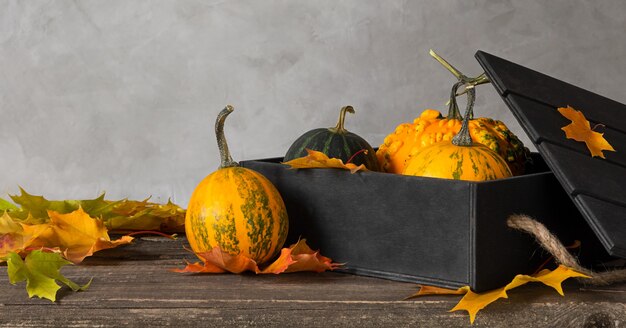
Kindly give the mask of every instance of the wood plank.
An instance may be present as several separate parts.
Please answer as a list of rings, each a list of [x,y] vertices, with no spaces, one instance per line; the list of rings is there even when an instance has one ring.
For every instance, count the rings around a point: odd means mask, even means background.
[[[587,212],[589,216],[595,218],[589,222],[593,229],[598,231],[598,235],[605,246],[610,252],[622,257],[626,258],[626,239],[606,238],[606,232],[619,235],[626,235],[626,208],[585,195],[577,195],[575,200],[579,205],[582,211]]]
[[[574,199],[579,195],[586,195],[626,209],[626,151],[626,109],[625,105],[498,57],[479,51],[476,57],[504,100],[531,138],[539,151],[566,191]],[[605,152],[606,160],[591,157],[582,144],[559,136],[559,129],[570,122],[553,109],[568,105],[582,111],[591,122],[604,124],[608,127],[604,136],[618,152]],[[577,205],[594,231],[603,242],[610,254],[616,256],[625,256],[621,246],[626,239],[626,233],[619,229],[606,229],[617,220],[624,220],[617,211],[610,213],[593,206],[586,206],[577,200]]]
[[[584,194],[608,201],[626,206],[626,168],[615,165],[601,159],[595,158],[591,158],[590,155],[572,151],[566,148],[547,142],[543,142],[537,146],[541,153],[545,155],[546,161],[568,193],[573,196],[580,194]]]
[[[589,156],[590,153],[585,143],[566,138],[565,133],[561,128],[572,122],[560,114],[555,108],[514,94],[511,94],[506,97],[507,103],[515,109],[514,113],[527,134],[535,144],[539,144],[545,141],[565,147],[585,155]],[[612,128],[609,126],[598,128],[598,132],[604,133],[604,138],[609,141],[612,145],[626,145],[626,134]],[[617,152],[605,151],[606,161],[619,165],[624,166],[626,173],[626,149],[617,149]],[[599,123],[595,121],[590,121],[591,127]]]
[[[478,50],[476,57],[492,81],[498,92],[504,97],[511,93],[530,98],[554,107],[564,107],[569,105],[579,110],[583,110],[589,119],[606,124],[613,124],[612,127],[626,133],[626,105],[620,103],[605,97],[522,66]]]
[[[65,288],[60,291],[57,303],[39,299],[28,299],[22,283],[14,287],[7,282],[6,267],[0,268],[0,285],[4,287],[0,297],[0,327],[122,327],[239,327],[243,326],[326,327],[330,326],[393,327],[435,326],[466,327],[470,323],[467,315],[461,312],[448,313],[460,297],[433,296],[406,301],[402,300],[417,290],[416,284],[397,282],[330,272],[320,274],[304,273],[276,275],[230,274],[208,275],[178,274],[167,270],[173,267],[181,267],[184,261],[194,259],[183,248],[186,244],[184,237],[177,240],[150,238],[139,238],[136,243],[113,250],[102,251],[79,265],[64,268],[63,272],[71,279],[82,282],[94,277],[91,287],[85,292],[74,293]],[[566,299],[549,288],[535,284],[522,287],[510,292],[510,298],[491,305],[477,316],[476,326],[531,326],[535,327],[580,326],[592,319],[604,322],[626,322],[626,284],[597,288],[582,287],[571,282],[565,285]]]

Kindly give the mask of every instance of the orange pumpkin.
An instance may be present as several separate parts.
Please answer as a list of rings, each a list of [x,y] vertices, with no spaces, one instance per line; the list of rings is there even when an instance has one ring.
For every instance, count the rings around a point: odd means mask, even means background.
[[[468,101],[467,110],[458,134],[451,140],[441,141],[418,149],[409,159],[402,173],[406,175],[411,175],[474,181],[492,180],[513,176],[507,163],[499,154],[482,144],[473,142],[470,132],[470,120],[474,99],[474,88],[468,92]],[[456,107],[456,101],[453,97],[451,100]]]
[[[288,220],[286,208],[279,193],[269,180],[259,173],[250,169],[241,167],[231,158],[223,131],[224,119],[234,110],[232,106],[228,106],[219,113],[216,122],[216,134],[221,157],[221,164],[218,170],[207,176],[196,188],[191,197],[186,214],[185,223],[186,234],[192,250],[197,253],[209,251],[216,246],[233,255],[240,254],[246,255],[260,264],[271,260],[281,249],[286,239],[288,230]]]

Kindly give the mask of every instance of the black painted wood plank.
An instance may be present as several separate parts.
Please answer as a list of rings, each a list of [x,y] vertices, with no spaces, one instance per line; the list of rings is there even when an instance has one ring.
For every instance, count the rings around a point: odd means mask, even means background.
[[[588,119],[608,125],[616,129],[626,132],[626,105],[573,85],[484,52],[478,50],[476,57],[483,67],[498,91],[503,96],[513,93],[527,97],[554,107],[564,107],[569,105],[579,110],[583,110]]]
[[[566,190],[573,196],[580,194],[586,194],[615,203],[621,204],[626,207],[626,168],[618,166],[597,158],[592,159],[589,155],[575,152],[557,145],[546,142],[537,145],[540,152],[549,158],[548,165],[556,168],[552,170]],[[626,218],[624,218],[624,224],[626,224]]]
[[[556,108],[514,94],[510,94],[506,96],[507,104],[515,108],[516,117],[521,123],[526,132],[535,145],[545,141],[562,146],[586,155],[591,155],[585,143],[566,138],[565,132],[561,128],[571,123],[571,121],[560,114]],[[598,127],[596,131],[604,134],[604,138],[613,145],[626,145],[626,134],[608,127]],[[626,167],[626,148],[619,149],[615,152],[608,151],[604,151],[605,160],[612,163]],[[592,127],[598,122],[590,121]],[[598,160],[597,159],[587,159],[589,160]]]
[[[620,103],[498,57],[479,51],[475,56],[496,88],[529,136],[549,166],[607,249],[611,255],[626,257],[623,250],[626,233],[623,228],[626,224],[626,134],[626,105]],[[556,107],[563,107],[568,105],[580,110],[593,123],[601,123],[605,125],[605,137],[618,152],[605,152],[606,160],[599,158],[592,158],[583,143],[565,138],[561,128],[570,122],[556,111]],[[609,211],[586,197],[591,197],[599,201],[612,204],[613,210]]]
[[[590,196],[584,195],[579,195],[574,199],[580,204],[582,211],[588,212],[590,217],[595,218],[591,221],[593,229],[599,232],[597,234],[607,250],[621,257],[626,257],[626,239],[622,239],[606,238],[607,232],[614,234],[626,235],[626,207],[620,206],[600,200]]]

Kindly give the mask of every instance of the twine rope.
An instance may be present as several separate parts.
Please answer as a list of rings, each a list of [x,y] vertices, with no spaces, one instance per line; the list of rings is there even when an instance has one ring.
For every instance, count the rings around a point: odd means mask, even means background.
[[[626,269],[611,270],[604,272],[596,272],[582,267],[574,256],[570,254],[563,244],[559,241],[557,237],[553,234],[541,223],[526,215],[511,215],[507,221],[507,225],[512,228],[526,232],[533,236],[540,245],[553,256],[556,262],[569,267],[579,272],[591,277],[592,278],[580,278],[579,281],[593,285],[608,285],[613,283],[626,282]]]

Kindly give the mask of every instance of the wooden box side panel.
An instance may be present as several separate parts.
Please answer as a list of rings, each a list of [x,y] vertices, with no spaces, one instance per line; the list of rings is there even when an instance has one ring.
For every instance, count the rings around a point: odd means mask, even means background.
[[[473,269],[471,287],[480,291],[500,287],[506,284],[517,274],[532,274],[550,255],[539,246],[530,235],[507,227],[506,221],[509,216],[515,214],[525,214],[541,222],[552,232],[556,234],[564,245],[571,245],[577,240],[582,241],[582,247],[575,251],[582,262],[589,265],[607,258],[608,255],[556,178],[552,173],[548,172],[521,177],[477,184],[476,201],[476,219],[474,239]]]
[[[263,174],[276,185],[286,204],[290,220],[290,241],[303,237],[314,247],[337,262],[345,262],[348,271],[387,278],[456,287],[469,284],[470,238],[470,183],[420,178],[372,172],[349,174],[345,172],[320,169],[306,170],[291,170],[282,165],[259,161],[247,161],[244,165]]]

